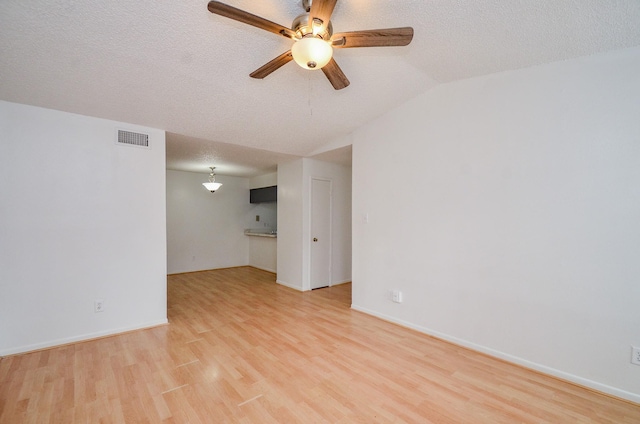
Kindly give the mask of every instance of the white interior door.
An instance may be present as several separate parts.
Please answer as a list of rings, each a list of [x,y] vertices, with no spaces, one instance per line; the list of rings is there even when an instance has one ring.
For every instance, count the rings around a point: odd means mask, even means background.
[[[311,289],[329,286],[331,285],[331,181],[316,179],[311,179],[311,239],[310,243],[311,247],[310,252],[310,285]]]

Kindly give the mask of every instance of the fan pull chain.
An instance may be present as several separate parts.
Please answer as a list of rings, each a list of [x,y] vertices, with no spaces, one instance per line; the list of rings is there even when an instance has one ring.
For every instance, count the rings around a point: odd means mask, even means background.
[[[313,116],[313,109],[311,104],[312,94],[312,88],[311,75],[309,75],[308,80],[309,95],[308,102],[309,110],[311,119]]]

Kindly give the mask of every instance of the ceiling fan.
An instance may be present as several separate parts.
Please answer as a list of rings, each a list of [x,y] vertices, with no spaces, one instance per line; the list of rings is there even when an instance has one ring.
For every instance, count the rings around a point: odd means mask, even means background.
[[[220,2],[211,0],[208,4],[208,10],[212,13],[254,26],[295,41],[292,48],[251,73],[251,77],[261,79],[269,75],[293,59],[303,68],[313,70],[321,69],[335,89],[339,90],[348,86],[350,82],[332,57],[333,48],[377,47],[390,46],[404,46],[409,44],[413,37],[413,28],[409,27],[393,28],[334,33],[330,19],[337,0],[301,0],[305,12],[294,19],[291,29],[263,18]]]

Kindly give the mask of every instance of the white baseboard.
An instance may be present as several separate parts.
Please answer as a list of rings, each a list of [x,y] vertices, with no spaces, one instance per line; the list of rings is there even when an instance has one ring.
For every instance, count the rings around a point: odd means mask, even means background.
[[[169,320],[166,319],[129,327],[125,327],[80,335],[33,344],[6,349],[0,351],[0,356],[14,355],[70,344],[119,334],[137,330],[142,330],[167,324]]]
[[[305,291],[302,287],[293,285],[278,279],[276,281],[277,283],[290,288],[294,289],[298,291]],[[351,279],[343,281],[331,283],[331,286],[337,286],[342,284],[351,283]]]
[[[502,352],[427,328],[390,316],[373,311],[352,303],[351,308],[355,310],[417,331],[451,343],[460,346],[501,359],[505,361],[555,377],[596,391],[636,403],[640,403],[640,394],[633,393],[610,386],[536,363]]]
[[[248,266],[265,271],[270,272],[276,274],[277,272],[276,270],[268,268],[255,265],[252,264],[248,265]]]
[[[298,291],[303,291],[303,290],[300,286],[296,286],[292,284],[285,282],[281,280],[277,279],[276,282],[277,283],[284,286],[294,289]]]

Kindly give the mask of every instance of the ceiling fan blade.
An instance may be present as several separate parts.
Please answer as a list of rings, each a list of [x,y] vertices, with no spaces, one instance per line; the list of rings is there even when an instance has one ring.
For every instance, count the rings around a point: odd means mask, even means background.
[[[312,26],[314,18],[320,20],[322,29],[318,32],[324,31],[329,23],[332,14],[336,4],[337,0],[312,0],[311,7],[309,17],[309,25]]]
[[[293,59],[291,51],[290,50],[277,57],[250,74],[252,78],[262,79],[278,69],[289,62]]]
[[[208,3],[208,9],[211,13],[223,16],[243,23],[257,27],[276,34],[282,35],[289,38],[295,38],[295,33],[290,29],[278,24],[250,13],[225,4],[218,1],[213,1],[213,0]]]
[[[402,27],[400,28],[394,28],[346,32],[334,34],[331,39],[335,48],[375,47],[394,46],[406,46],[412,41],[414,29],[410,27]]]
[[[347,87],[350,83],[346,76],[333,58],[332,58],[329,63],[322,68],[322,70],[332,85],[336,90],[339,90]]]

